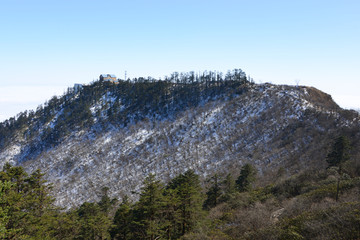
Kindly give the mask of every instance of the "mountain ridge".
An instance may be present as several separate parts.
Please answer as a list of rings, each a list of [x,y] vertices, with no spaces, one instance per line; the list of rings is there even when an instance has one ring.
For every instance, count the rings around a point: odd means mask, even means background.
[[[331,96],[312,87],[263,84],[255,84],[248,81],[242,71],[234,72],[221,80],[210,82],[218,76],[210,74],[198,78],[202,81],[191,82],[191,73],[185,76],[188,82],[183,82],[183,76],[172,76],[171,81],[163,83],[149,79],[143,79],[132,82],[123,82],[117,85],[103,82],[95,82],[78,94],[70,89],[63,97],[51,99],[47,106],[54,106],[54,110],[45,108],[37,110],[45,114],[50,114],[44,119],[33,117],[28,125],[12,133],[12,140],[7,143],[2,140],[2,146],[0,150],[0,166],[7,162],[21,166],[30,171],[40,168],[45,173],[49,182],[53,183],[58,205],[67,207],[76,206],[85,201],[94,201],[98,199],[103,187],[109,187],[110,196],[124,196],[140,189],[142,180],[150,173],[156,173],[164,182],[189,169],[194,169],[205,178],[215,172],[238,171],[243,164],[252,163],[264,177],[275,172],[280,168],[285,168],[289,175],[311,167],[324,167],[328,145],[334,137],[340,134],[352,135],[353,143],[360,139],[359,132],[360,126],[359,115],[354,111],[343,110],[332,100]],[[81,94],[92,94],[98,90],[100,96],[95,100],[79,104],[82,100]],[[74,127],[67,123],[66,114],[75,118]],[[56,129],[67,133],[57,136]],[[75,110],[80,106],[86,106],[86,109]],[[36,131],[29,130],[33,125],[37,127]],[[44,135],[44,131],[50,131],[49,135]],[[61,121],[67,128],[60,127]],[[71,106],[72,111],[64,107]],[[132,97],[118,97],[127,95]]]

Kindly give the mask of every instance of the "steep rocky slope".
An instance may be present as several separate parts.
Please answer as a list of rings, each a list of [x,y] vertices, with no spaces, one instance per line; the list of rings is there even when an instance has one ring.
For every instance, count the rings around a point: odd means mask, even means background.
[[[47,180],[54,184],[54,192],[58,205],[70,207],[78,205],[85,201],[97,200],[103,187],[108,187],[110,195],[118,197],[139,190],[142,181],[150,173],[154,173],[165,181],[179,173],[191,168],[205,177],[215,172],[232,172],[237,175],[242,164],[249,162],[256,166],[261,175],[265,176],[277,171],[281,166],[289,174],[313,167],[324,167],[326,154],[332,139],[340,134],[349,135],[354,143],[360,139],[360,124],[358,112],[341,110],[332,100],[330,96],[316,89],[309,87],[282,86],[269,84],[257,85],[247,82],[204,96],[203,92],[197,103],[192,105],[185,101],[171,102],[173,111],[169,112],[163,109],[169,108],[170,104],[162,105],[159,99],[155,111],[153,105],[145,113],[134,107],[130,109],[123,99],[116,97],[111,90],[101,93],[101,97],[87,105],[87,118],[91,119],[91,123],[76,125],[55,141],[54,132],[42,138],[43,132],[56,128],[62,115],[66,115],[65,101],[71,102],[75,107],[81,93],[72,92],[55,101],[56,109],[50,113],[46,121],[34,118],[11,134],[11,140],[4,141],[0,150],[0,165],[9,162],[15,165],[22,165],[28,172],[39,168],[46,173]],[[110,117],[109,109],[116,108],[116,103],[121,112],[128,112],[126,124],[120,120],[117,125]],[[94,91],[96,84],[89,90]],[[28,131],[31,127],[37,131]],[[151,94],[147,91],[144,95]]]

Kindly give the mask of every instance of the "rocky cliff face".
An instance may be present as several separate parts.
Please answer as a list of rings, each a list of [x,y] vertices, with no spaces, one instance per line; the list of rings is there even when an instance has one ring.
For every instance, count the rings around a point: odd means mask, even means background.
[[[22,166],[29,172],[39,168],[46,173],[47,180],[54,184],[54,192],[58,205],[67,207],[76,206],[85,201],[98,200],[102,187],[108,187],[110,195],[118,197],[139,190],[143,179],[150,173],[154,173],[165,181],[188,169],[193,169],[205,177],[217,172],[232,172],[237,176],[241,165],[249,162],[255,166],[264,177],[283,168],[289,174],[313,167],[322,167],[326,165],[325,158],[332,139],[340,134],[351,135],[354,142],[360,139],[360,124],[358,112],[341,110],[332,100],[330,96],[311,87],[298,87],[263,84],[259,85],[246,83],[205,96],[200,93],[196,104],[191,104],[184,99],[177,102],[173,100],[165,104],[157,99],[156,110],[150,105],[145,113],[127,102],[123,99],[115,96],[110,87],[100,93],[100,97],[86,104],[88,117],[91,123],[76,124],[53,142],[55,131],[43,138],[44,131],[54,130],[68,111],[69,115],[77,113],[67,109],[66,104],[76,105],[82,93],[69,93],[56,101],[54,109],[45,120],[35,116],[28,123],[10,133],[11,139],[3,142],[0,152],[0,164],[7,162]],[[119,112],[126,113],[127,121],[121,122],[120,115],[116,115],[117,125],[110,117],[112,108],[117,108]],[[89,91],[95,91],[95,84]],[[144,107],[150,102],[145,100]],[[167,109],[173,109],[170,114]],[[150,94],[147,90],[144,95]]]

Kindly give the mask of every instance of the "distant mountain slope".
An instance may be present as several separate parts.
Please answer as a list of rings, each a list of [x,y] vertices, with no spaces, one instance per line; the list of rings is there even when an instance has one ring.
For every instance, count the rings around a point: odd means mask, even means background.
[[[240,69],[227,74],[224,78],[216,73],[208,73],[198,77],[192,73],[179,75],[175,74],[165,81],[155,81],[151,79],[138,79],[132,82],[122,81],[118,84],[103,82],[95,82],[79,91],[70,90],[62,97],[52,99],[35,113],[29,113],[2,124],[0,143],[0,161],[2,165],[8,161],[32,171],[38,168],[45,172],[48,180],[53,183],[58,204],[64,206],[78,205],[85,201],[97,200],[103,187],[109,187],[109,194],[121,196],[138,190],[143,179],[150,173],[155,173],[165,181],[190,168],[194,169],[204,177],[216,171],[238,173],[241,165],[248,162],[253,163],[264,176],[276,171],[281,167],[291,174],[305,168],[326,166],[325,157],[332,139],[340,134],[349,135],[354,143],[360,139],[360,124],[358,112],[341,110],[332,100],[331,96],[311,87],[280,86],[268,84],[257,85],[248,81]]]

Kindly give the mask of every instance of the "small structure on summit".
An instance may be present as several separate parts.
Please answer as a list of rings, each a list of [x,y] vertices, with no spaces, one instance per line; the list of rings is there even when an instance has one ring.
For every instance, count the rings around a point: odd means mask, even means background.
[[[113,74],[101,74],[99,78],[101,82],[102,81],[109,81],[115,83],[117,82],[116,76]]]

